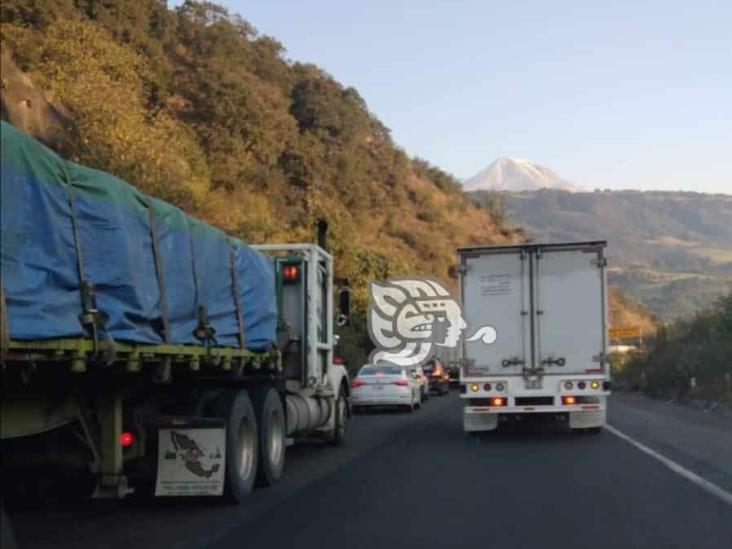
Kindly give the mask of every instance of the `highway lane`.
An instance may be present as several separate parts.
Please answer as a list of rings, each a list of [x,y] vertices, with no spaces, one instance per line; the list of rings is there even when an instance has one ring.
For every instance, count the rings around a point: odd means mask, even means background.
[[[324,547],[454,547],[484,545],[503,547],[728,547],[732,539],[732,507],[671,471],[611,433],[576,436],[546,425],[516,433],[467,436],[461,431],[461,406],[456,395],[431,399],[425,408],[415,414],[391,413],[368,414],[354,418],[347,447],[335,449],[319,448],[317,444],[291,448],[285,480],[275,488],[258,490],[247,504],[236,508],[203,501],[97,502],[68,508],[14,513],[15,526],[24,547],[191,547],[231,548]],[[642,411],[647,422],[665,424],[684,411],[657,409],[620,397],[611,409],[611,423],[658,450],[678,447],[677,456],[688,456],[683,465],[702,475],[715,470],[715,479],[725,481],[726,451],[732,449],[732,439],[713,447],[712,455],[686,455],[689,445],[708,445],[722,434],[701,418],[684,422],[684,431],[675,436],[670,426],[660,429],[662,440],[644,439],[644,424],[635,412]]]

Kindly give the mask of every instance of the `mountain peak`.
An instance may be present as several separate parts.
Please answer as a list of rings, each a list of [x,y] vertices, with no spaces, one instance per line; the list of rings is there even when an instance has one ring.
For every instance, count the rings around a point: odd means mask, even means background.
[[[529,191],[547,188],[571,191],[582,191],[583,189],[563,179],[551,170],[536,163],[529,159],[522,158],[500,157],[489,166],[472,177],[464,181],[463,186],[466,191],[485,190],[508,191]]]

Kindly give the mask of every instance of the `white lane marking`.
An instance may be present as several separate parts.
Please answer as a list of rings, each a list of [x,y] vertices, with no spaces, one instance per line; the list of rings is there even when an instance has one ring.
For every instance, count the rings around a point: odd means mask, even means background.
[[[657,460],[669,469],[697,485],[706,491],[716,496],[724,501],[728,504],[732,505],[732,493],[728,492],[722,488],[689,470],[672,460],[658,453],[652,449],[637,441],[611,425],[607,423],[605,427],[611,433],[634,446],[641,451]]]

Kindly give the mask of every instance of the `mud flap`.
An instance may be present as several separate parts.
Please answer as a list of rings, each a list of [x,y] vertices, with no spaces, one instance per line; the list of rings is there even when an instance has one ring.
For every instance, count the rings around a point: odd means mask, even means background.
[[[498,425],[498,414],[488,413],[471,412],[467,409],[465,409],[463,418],[464,420],[463,425],[464,431],[468,432],[491,431],[496,429]]]
[[[158,462],[156,479],[155,496],[222,496],[224,488],[226,445],[226,424],[224,420],[203,418],[189,419],[180,419],[176,418],[168,425],[160,427],[158,431]]]
[[[569,428],[575,429],[601,427],[606,424],[606,409],[601,409],[592,411],[572,412],[569,413]]]

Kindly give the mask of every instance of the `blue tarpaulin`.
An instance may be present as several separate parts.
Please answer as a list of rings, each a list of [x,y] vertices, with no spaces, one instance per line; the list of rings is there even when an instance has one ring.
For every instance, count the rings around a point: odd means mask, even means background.
[[[41,144],[2,121],[2,152],[0,214],[2,245],[0,260],[10,338],[22,340],[84,336],[85,332],[78,315],[82,312],[81,279],[93,283],[97,294],[97,308],[108,315],[107,330],[115,340],[143,343],[165,343],[164,325],[168,325],[167,342],[178,344],[201,344],[192,334],[199,322],[200,306],[205,309],[217,345],[239,347],[242,333],[248,350],[264,350],[274,341],[277,315],[273,264],[271,259],[165,202],[147,196],[125,182],[106,173],[66,161]]]

